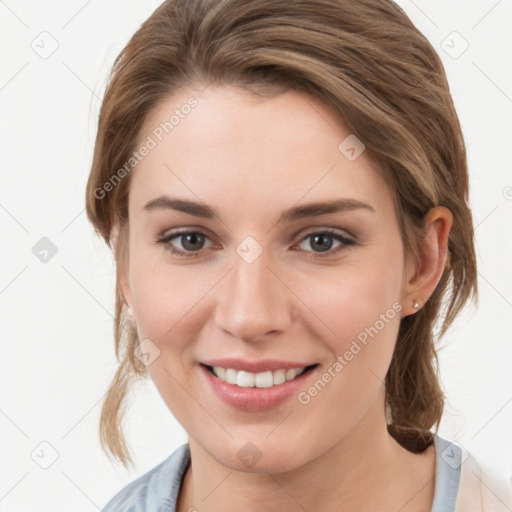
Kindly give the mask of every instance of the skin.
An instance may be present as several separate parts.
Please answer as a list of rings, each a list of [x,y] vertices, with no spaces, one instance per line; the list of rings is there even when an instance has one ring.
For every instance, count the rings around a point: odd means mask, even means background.
[[[127,304],[132,308],[140,340],[149,338],[161,353],[147,368],[166,405],[188,433],[192,462],[183,481],[177,511],[249,510],[430,511],[434,492],[435,453],[433,445],[420,455],[406,451],[387,433],[384,403],[384,378],[390,363],[401,317],[415,313],[414,300],[423,306],[442,276],[452,215],[445,207],[433,208],[425,220],[427,235],[420,261],[415,265],[405,257],[391,193],[365,153],[350,162],[337,148],[350,133],[323,102],[291,91],[269,99],[259,99],[235,87],[208,88],[201,92],[192,88],[168,98],[146,118],[140,141],[193,95],[199,103],[133,170],[129,199],[129,258],[123,268],[121,282]],[[267,358],[319,363],[302,389],[307,390],[350,346],[364,328],[374,324],[395,303],[403,308],[306,406],[294,397],[269,411],[243,412],[222,402],[204,380],[198,362],[215,357],[239,357],[253,361]],[[365,202],[373,208],[326,214],[277,224],[281,212],[298,204],[350,197]],[[172,255],[163,243],[155,243],[162,234],[184,228],[207,235],[203,244],[196,242],[197,258]],[[165,208],[144,210],[145,203],[164,194],[205,203],[216,210],[217,216],[207,219]],[[322,253],[310,235],[328,228],[356,243],[347,246],[333,236],[330,250]],[[264,251],[249,265],[235,250],[248,235],[254,238]],[[246,467],[236,454],[250,440],[263,455],[254,467]],[[166,244],[186,252],[186,240],[177,236]]]

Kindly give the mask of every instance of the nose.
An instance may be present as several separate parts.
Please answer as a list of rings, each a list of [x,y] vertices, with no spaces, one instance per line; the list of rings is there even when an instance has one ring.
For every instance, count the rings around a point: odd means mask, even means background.
[[[290,327],[291,322],[292,294],[284,277],[270,267],[269,260],[266,256],[266,250],[256,260],[249,263],[235,253],[233,267],[223,281],[222,285],[219,289],[215,312],[215,322],[218,327],[243,341],[252,342],[267,339],[271,335],[275,337]]]

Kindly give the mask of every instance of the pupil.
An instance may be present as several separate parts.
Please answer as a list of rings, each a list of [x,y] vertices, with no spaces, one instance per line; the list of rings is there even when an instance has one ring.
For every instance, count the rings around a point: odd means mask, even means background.
[[[183,247],[188,250],[193,250],[199,248],[193,244],[197,244],[197,242],[201,243],[203,240],[203,236],[200,234],[191,233],[189,234],[183,235],[182,242]],[[189,245],[188,247],[186,246]]]
[[[319,239],[322,242],[326,242],[327,248],[324,244],[322,247],[321,242],[319,248],[321,252],[328,250],[332,247],[332,239],[333,238],[328,235],[323,234],[317,235],[313,236],[313,244],[316,244]]]

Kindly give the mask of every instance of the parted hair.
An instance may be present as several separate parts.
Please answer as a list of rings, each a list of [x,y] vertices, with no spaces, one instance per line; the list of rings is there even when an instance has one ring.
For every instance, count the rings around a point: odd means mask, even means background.
[[[419,453],[432,443],[432,430],[437,431],[443,413],[445,398],[440,382],[436,344],[470,298],[477,300],[477,277],[472,216],[468,201],[468,173],[464,140],[442,62],[430,43],[392,0],[167,0],[140,26],[113,63],[100,112],[92,164],[86,192],[86,212],[95,229],[114,252],[117,271],[114,331],[117,367],[103,404],[99,429],[101,444],[106,454],[126,466],[133,463],[123,431],[128,395],[135,380],[147,378],[147,369],[133,353],[139,342],[136,329],[126,318],[126,306],[120,285],[120,272],[127,260],[128,195],[132,173],[128,172],[106,194],[104,185],[132,156],[146,116],[177,91],[212,85],[234,85],[261,97],[270,97],[290,89],[319,98],[362,143],[392,192],[405,252],[417,262],[424,233],[424,220],[429,209],[445,205],[453,214],[453,224],[449,234],[446,263],[439,285],[417,313],[402,317],[392,359],[384,382],[389,433],[408,450]],[[113,244],[113,226],[119,227],[117,243]]]

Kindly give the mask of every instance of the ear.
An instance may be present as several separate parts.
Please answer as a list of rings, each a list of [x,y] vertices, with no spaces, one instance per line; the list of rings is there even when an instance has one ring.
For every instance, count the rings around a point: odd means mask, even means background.
[[[415,265],[410,265],[407,272],[407,281],[404,294],[403,307],[403,316],[416,313],[425,303],[434,291],[440,280],[445,269],[448,237],[453,221],[453,215],[448,208],[440,206],[431,209],[426,216],[424,223],[424,238],[420,244],[419,258]],[[416,302],[419,307],[413,307]]]
[[[110,245],[114,254],[116,265],[117,284],[122,293],[125,302],[128,307],[132,308],[132,300],[128,277],[128,225],[127,223],[121,227],[117,221],[112,228],[110,238]]]

